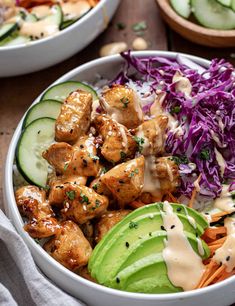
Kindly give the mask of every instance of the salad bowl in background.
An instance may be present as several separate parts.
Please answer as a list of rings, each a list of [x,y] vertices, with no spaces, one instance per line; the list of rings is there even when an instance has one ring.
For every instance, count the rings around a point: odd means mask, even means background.
[[[5,207],[7,213],[21,236],[30,249],[37,265],[45,274],[49,278],[56,283],[59,287],[90,305],[101,306],[117,306],[121,305],[136,306],[141,305],[151,306],[155,305],[162,306],[196,306],[200,305],[207,306],[211,305],[216,306],[225,306],[233,303],[235,294],[235,277],[231,277],[223,282],[201,289],[179,293],[163,294],[146,294],[125,292],[105,287],[87,280],[70,271],[57,262],[23,230],[23,221],[15,201],[13,181],[13,169],[16,145],[20,136],[23,120],[22,119],[17,128],[12,139],[7,156],[5,171],[4,185]],[[95,75],[99,74],[106,79],[111,79],[115,77],[119,71],[124,61],[119,55],[115,55],[92,61],[75,69],[58,79],[53,85],[70,80],[85,81],[91,84],[95,82]],[[138,57],[155,56],[163,56],[167,58],[175,58],[179,55],[177,53],[158,51],[146,51],[144,52],[134,52],[133,54]],[[192,60],[195,64],[195,68],[199,65],[209,67],[209,61],[193,56],[183,54],[183,58]],[[40,100],[40,96],[33,102],[36,103]]]
[[[155,0],[158,6],[161,13],[161,15],[164,20],[174,31],[178,33],[185,38],[192,42],[211,47],[223,48],[226,47],[233,47],[235,43],[235,30],[220,30],[207,28],[193,22],[182,17],[175,12],[171,5],[169,0]]]
[[[33,72],[39,70],[49,67],[62,61],[68,58],[85,47],[99,35],[107,26],[107,22],[111,19],[119,4],[120,0],[101,0],[98,4],[85,15],[76,22],[65,29],[52,36],[25,44],[13,46],[0,47],[0,77],[4,77],[15,76]]]

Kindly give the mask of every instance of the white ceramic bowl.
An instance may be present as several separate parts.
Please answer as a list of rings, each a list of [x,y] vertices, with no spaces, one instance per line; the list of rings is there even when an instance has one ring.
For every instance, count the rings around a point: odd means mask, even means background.
[[[4,47],[0,47],[0,77],[6,77],[20,75],[32,72],[46,68],[62,61],[68,58],[85,47],[99,35],[107,26],[107,20],[110,20],[116,10],[120,0],[101,0],[100,3],[79,20],[67,28],[57,33],[56,35],[28,43],[23,45]]]
[[[37,264],[44,273],[60,287],[74,296],[83,300],[91,306],[118,306],[122,305],[131,306],[167,306],[171,305],[178,306],[226,306],[232,304],[235,300],[235,277],[232,277],[220,283],[201,289],[187,292],[168,294],[149,294],[129,293],[108,288],[91,282],[73,273],[58,263],[43,250],[23,229],[23,223],[15,201],[12,177],[12,169],[16,145],[21,131],[22,119],[16,130],[10,145],[6,161],[5,176],[5,186],[4,188],[6,209],[17,230],[24,240],[30,249]],[[94,82],[94,76],[98,73],[106,78],[111,79],[118,73],[123,61],[119,55],[116,55],[92,61],[73,70],[57,80],[54,84],[69,80],[74,80]],[[171,58],[176,58],[176,53],[157,51],[146,51],[144,52],[135,52],[135,56],[151,56],[156,55]],[[193,56],[185,55],[190,59],[204,66],[209,66],[209,61]],[[40,97],[33,102],[36,103]]]

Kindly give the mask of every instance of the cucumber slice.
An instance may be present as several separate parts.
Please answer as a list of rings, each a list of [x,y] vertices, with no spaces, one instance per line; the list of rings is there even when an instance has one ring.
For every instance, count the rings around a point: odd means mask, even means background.
[[[71,25],[79,19],[74,19],[76,20],[67,20],[63,21],[60,27],[61,31],[62,30],[66,28]]]
[[[191,13],[191,9],[190,0],[170,0],[170,2],[173,8],[176,12],[179,15],[187,19],[188,19]]]
[[[16,154],[16,160],[17,166],[20,172],[25,179],[30,183],[38,186],[43,188],[46,187],[48,172],[48,164],[46,160],[42,156],[42,152],[49,147],[50,144],[53,143],[55,134],[55,119],[45,117],[36,120],[29,124],[22,133],[17,145]]]
[[[55,119],[57,118],[60,112],[62,103],[60,101],[52,100],[44,100],[46,101],[42,101],[32,106],[28,111],[25,117],[22,128],[23,129],[27,126],[32,122],[37,119],[45,117],[49,117]]]
[[[231,0],[215,0],[220,4],[224,6],[229,7],[230,7],[231,3]]]
[[[28,37],[24,36],[20,36],[14,37],[10,36],[8,37],[3,41],[1,42],[3,43],[0,43],[1,46],[13,46],[26,44],[26,43],[30,42],[30,39]]]
[[[235,0],[231,0],[231,7],[234,12],[235,10]]]
[[[16,30],[17,30],[18,26],[17,23],[7,23],[3,24],[0,28],[0,41],[4,40],[6,38],[12,33]]]
[[[192,10],[196,19],[197,19],[199,23],[206,27],[216,29],[227,30],[235,28],[235,13],[230,9],[223,6],[214,0],[191,0],[192,8]]]
[[[96,100],[98,100],[98,98],[97,94],[93,88],[83,83],[74,81],[68,81],[53,86],[51,87],[42,95],[41,100],[46,100],[51,99],[61,101],[63,102],[68,96],[70,93],[74,91],[79,89],[85,91],[89,92],[91,93],[93,97],[93,101]]]

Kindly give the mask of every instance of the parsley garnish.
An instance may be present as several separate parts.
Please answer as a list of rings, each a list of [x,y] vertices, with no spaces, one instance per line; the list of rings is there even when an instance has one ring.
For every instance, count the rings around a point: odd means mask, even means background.
[[[147,26],[146,21],[142,21],[134,24],[133,25],[132,27],[133,31],[137,32],[146,30],[147,28]]]
[[[139,228],[138,227],[138,223],[136,222],[131,221],[129,224],[129,228],[132,229],[134,228],[135,229]]]
[[[122,151],[120,153],[121,159],[125,159],[126,157],[126,153]]]
[[[123,108],[127,108],[127,107],[130,102],[128,98],[126,97],[124,97],[120,99],[120,102],[123,103]]]
[[[96,192],[98,188],[98,184],[96,184],[98,183],[94,184],[92,188],[93,188]]]
[[[99,207],[101,203],[100,200],[96,199],[95,201],[96,207],[97,209]]]
[[[104,167],[101,169],[101,173],[99,174],[105,174],[107,171],[108,170]]]
[[[126,27],[125,23],[121,22],[117,22],[119,23],[116,23],[116,28],[119,30],[124,30]]]
[[[67,161],[64,165],[64,171],[66,171],[68,167],[69,163]]]
[[[188,164],[189,162],[188,158],[184,155],[180,156],[173,156],[169,159],[173,161],[178,165],[183,164]]]
[[[141,153],[143,149],[143,145],[145,141],[145,139],[141,137],[135,136],[133,138],[136,142],[138,145],[138,149],[140,153]]]
[[[66,191],[66,194],[70,200],[74,200],[75,198],[75,191],[73,190],[69,191]]]
[[[210,158],[210,150],[207,148],[203,148],[205,149],[202,149],[199,155],[200,157],[200,159],[205,160],[209,160]]]
[[[137,168],[132,171],[131,172],[129,175],[129,177],[133,177],[134,175],[139,173],[139,170]]]
[[[180,112],[181,108],[180,106],[175,106],[171,108],[170,113],[173,114],[178,114]]]
[[[86,203],[87,205],[90,204],[89,200],[87,196],[81,193],[80,195],[81,197],[81,203]]]
[[[92,157],[92,160],[99,160],[99,157],[95,155],[93,155],[89,153],[88,155],[91,159]]]

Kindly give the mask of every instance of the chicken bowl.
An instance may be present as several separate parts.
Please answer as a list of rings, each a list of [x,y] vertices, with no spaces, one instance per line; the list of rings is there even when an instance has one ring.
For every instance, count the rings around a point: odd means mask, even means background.
[[[0,67],[1,65],[0,77],[16,76],[44,69],[60,62],[70,57],[85,47],[99,35],[107,26],[118,6],[120,0],[82,1],[53,1],[31,1],[24,0],[16,2],[21,6],[8,9],[5,14],[9,13],[5,22],[2,16],[2,11],[4,14],[4,7],[0,9]],[[32,8],[31,4],[38,4]]]
[[[234,124],[233,106],[234,100],[233,67],[224,61],[209,61],[189,55],[157,51],[147,51],[122,54],[93,61],[75,69],[59,79],[47,89],[36,99],[19,124],[11,142],[6,161],[4,194],[7,214],[30,249],[39,268],[61,288],[90,305],[187,305],[228,305],[234,302],[234,216],[234,156],[232,150],[234,143],[234,134],[229,132]]]

